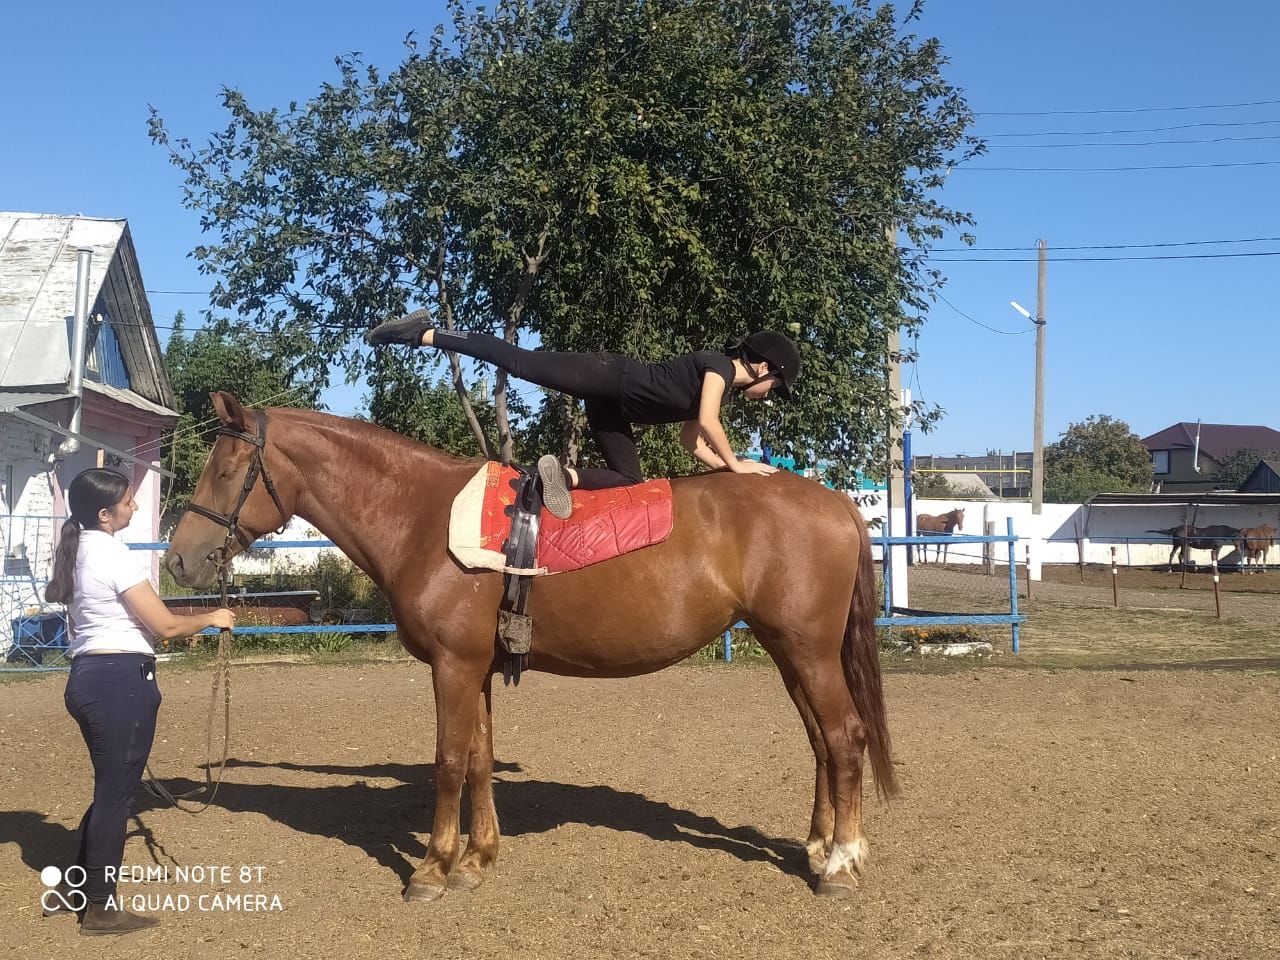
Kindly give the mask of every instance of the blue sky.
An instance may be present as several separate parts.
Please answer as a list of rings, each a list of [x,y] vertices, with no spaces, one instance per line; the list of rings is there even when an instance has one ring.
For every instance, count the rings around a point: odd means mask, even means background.
[[[1280,162],[1280,83],[1275,65],[1280,6],[1245,0],[1048,4],[987,0],[933,0],[916,32],[937,36],[952,61],[948,73],[980,115],[975,133],[990,139],[990,154],[950,175],[945,202],[974,213],[979,247],[1030,248],[1043,236],[1055,257],[1280,252],[1279,242],[1067,252],[1055,247],[1280,237],[1280,165],[1076,172],[982,170],[978,167],[1099,167]],[[400,61],[407,32],[428,32],[444,15],[437,2],[379,2],[358,8],[330,2],[225,3],[194,16],[190,7],[148,1],[106,6],[75,1],[56,6],[7,4],[0,11],[8,81],[0,90],[0,209],[129,218],[148,290],[204,291],[210,286],[186,254],[201,239],[196,214],[181,207],[181,175],[146,137],[147,105],[157,106],[173,133],[199,140],[226,122],[218,101],[221,86],[239,87],[258,108],[308,99],[334,74],[333,56],[355,50],[388,69]],[[1280,404],[1273,386],[1280,350],[1274,294],[1280,256],[1049,263],[1046,435],[1052,441],[1069,423],[1099,412],[1121,417],[1143,436],[1181,419],[1280,425]],[[920,339],[920,361],[904,375],[916,395],[948,412],[934,434],[917,439],[916,452],[944,454],[1030,448],[1034,336],[994,334],[939,301]],[[1011,298],[1035,306],[1034,251],[937,253],[941,258],[1025,258],[1028,262],[938,262],[949,276],[945,297],[973,320],[1007,332],[1030,327],[1007,303]],[[150,297],[157,324],[167,325],[180,307],[194,318],[206,301],[202,294],[154,294]],[[1031,148],[1011,145],[1270,137],[1197,144]],[[329,391],[330,408],[354,411],[364,391],[358,385]],[[1149,109],[1256,102],[1271,104],[1215,109]],[[1102,136],[1105,130],[1146,131]]]

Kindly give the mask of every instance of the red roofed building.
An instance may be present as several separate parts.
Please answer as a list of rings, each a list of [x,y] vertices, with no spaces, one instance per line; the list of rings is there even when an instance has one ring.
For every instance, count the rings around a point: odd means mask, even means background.
[[[1253,449],[1265,453],[1280,450],[1280,431],[1265,426],[1179,422],[1140,441],[1151,452],[1155,481],[1163,493],[1210,491],[1219,487],[1215,477],[1220,463],[1241,450]],[[1197,431],[1199,436],[1197,457]]]

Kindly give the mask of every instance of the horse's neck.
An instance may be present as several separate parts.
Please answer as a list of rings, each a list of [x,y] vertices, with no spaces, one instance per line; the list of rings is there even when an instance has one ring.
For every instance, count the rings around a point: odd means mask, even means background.
[[[337,424],[308,423],[277,440],[298,473],[295,513],[313,525],[380,585],[394,578],[395,568],[413,556],[422,561],[430,541],[445,543],[449,510],[455,494],[475,468],[432,449],[398,443],[378,443],[378,436],[343,427]]]

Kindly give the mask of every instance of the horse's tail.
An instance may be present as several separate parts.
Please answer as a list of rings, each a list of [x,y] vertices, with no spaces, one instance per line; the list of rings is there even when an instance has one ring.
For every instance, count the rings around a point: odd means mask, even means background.
[[[853,513],[860,542],[856,576],[841,654],[846,681],[865,730],[878,793],[887,800],[898,794],[898,785],[892,763],[891,748],[882,684],[878,644],[875,625],[877,605],[875,572],[869,535],[860,513],[854,508]]]

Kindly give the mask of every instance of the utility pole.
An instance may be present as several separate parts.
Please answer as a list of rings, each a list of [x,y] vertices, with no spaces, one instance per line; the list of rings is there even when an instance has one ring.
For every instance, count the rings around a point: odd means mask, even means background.
[[[910,471],[911,465],[905,462],[901,470],[897,468],[895,460],[903,441],[903,423],[899,408],[902,396],[901,366],[898,357],[901,349],[899,324],[894,317],[891,321],[887,342],[889,391],[894,408],[890,418],[888,444],[889,469],[888,476],[889,505],[893,508],[901,508],[905,502],[905,473]],[[886,238],[896,259],[897,227],[892,225],[885,228]]]
[[[1034,413],[1033,440],[1032,485],[1032,514],[1037,515],[1042,514],[1044,462],[1043,454],[1044,370],[1046,320],[1047,244],[1042,238],[1038,243],[1038,263],[1036,325]]]

